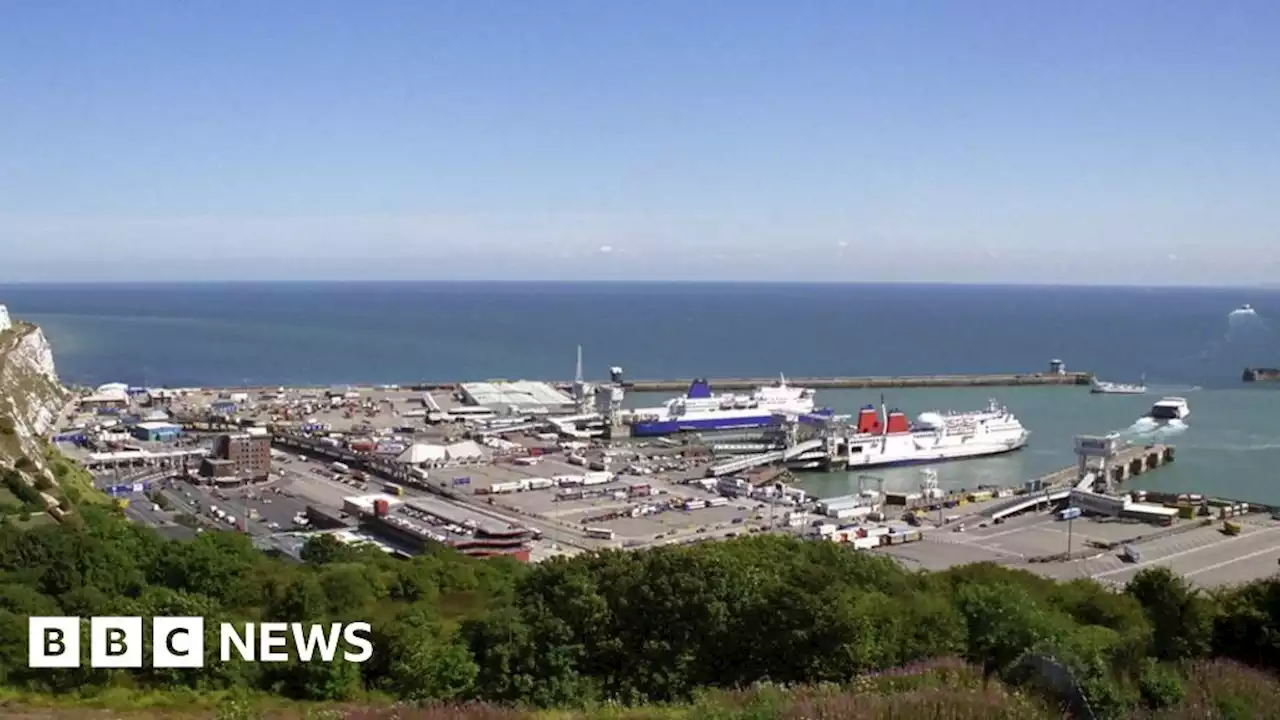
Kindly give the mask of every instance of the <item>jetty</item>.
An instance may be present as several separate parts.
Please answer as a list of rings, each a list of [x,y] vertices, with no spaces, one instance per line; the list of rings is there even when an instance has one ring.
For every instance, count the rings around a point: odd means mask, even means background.
[[[1061,373],[1046,373],[956,374],[913,376],[845,376],[823,377],[787,377],[788,385],[818,389],[915,388],[1045,386],[1067,386],[1090,385],[1094,375],[1087,372],[1065,372]],[[693,378],[654,380],[628,380],[621,383],[622,387],[633,392],[678,392],[688,388]],[[728,390],[749,390],[777,383],[777,378],[710,378],[706,381],[714,388]]]

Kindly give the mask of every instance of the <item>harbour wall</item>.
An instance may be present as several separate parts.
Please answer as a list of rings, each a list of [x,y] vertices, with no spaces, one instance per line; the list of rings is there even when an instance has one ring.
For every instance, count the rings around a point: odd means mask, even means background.
[[[818,389],[909,388],[1042,386],[1047,385],[1089,385],[1093,377],[1093,373],[1081,372],[1043,373],[957,374],[914,376],[851,376],[786,378],[789,385]],[[672,380],[638,380],[622,382],[623,388],[637,392],[662,391],[682,391],[688,387],[692,379]],[[708,378],[712,388],[730,390],[749,390],[775,383],[777,378]]]
[[[818,389],[913,388],[1047,386],[1088,386],[1095,375],[1089,372],[1050,373],[947,374],[907,376],[857,376],[787,377],[788,385]],[[627,380],[620,383],[623,388],[633,392],[683,392],[693,382],[693,378]],[[705,378],[715,390],[752,390],[777,383],[778,377],[756,378]],[[417,382],[401,383],[396,387],[417,391],[453,391],[469,379],[450,382]],[[255,393],[276,391],[279,386],[218,387],[223,391],[241,391]],[[571,389],[574,384],[568,380],[545,381],[561,389]],[[349,384],[349,388],[367,390],[378,386],[366,384]],[[312,386],[283,386],[287,389],[298,390],[316,389]]]

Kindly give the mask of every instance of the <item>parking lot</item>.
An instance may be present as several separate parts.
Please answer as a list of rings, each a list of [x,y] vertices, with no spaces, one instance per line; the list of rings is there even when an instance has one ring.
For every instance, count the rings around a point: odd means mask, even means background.
[[[991,562],[1021,568],[1056,579],[1090,578],[1121,586],[1146,567],[1166,566],[1200,586],[1209,587],[1234,584],[1271,576],[1280,568],[1280,522],[1262,514],[1240,517],[1241,533],[1235,536],[1224,534],[1220,520],[1203,527],[1201,521],[1180,521],[1180,531],[1148,540],[1142,539],[1163,529],[1140,523],[1078,517],[1070,526],[1073,561],[1030,562],[1034,559],[1067,552],[1068,523],[1041,512],[1013,518],[1004,523],[957,532],[950,530],[926,530],[923,542],[879,548],[872,551],[899,559],[911,567],[934,570],[975,562]],[[1117,550],[1090,550],[1090,540],[1106,543],[1129,543],[1141,553],[1139,562],[1126,562]]]

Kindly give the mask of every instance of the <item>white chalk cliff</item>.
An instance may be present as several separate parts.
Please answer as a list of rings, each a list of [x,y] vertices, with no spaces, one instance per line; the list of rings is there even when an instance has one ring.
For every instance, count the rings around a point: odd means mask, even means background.
[[[68,393],[58,380],[52,350],[42,330],[37,326],[12,320],[0,305],[0,463],[15,461],[18,455],[25,455],[38,465],[42,465],[43,455],[39,438],[50,430],[68,398]]]

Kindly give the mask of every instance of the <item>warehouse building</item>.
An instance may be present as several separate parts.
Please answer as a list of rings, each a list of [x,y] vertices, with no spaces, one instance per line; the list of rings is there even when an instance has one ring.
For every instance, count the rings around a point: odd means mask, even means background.
[[[543,382],[521,381],[510,382],[500,380],[489,382],[463,383],[460,388],[463,401],[468,404],[492,408],[499,413],[509,410],[516,414],[568,411],[576,407],[573,398],[548,383]]]
[[[139,440],[151,442],[171,442],[176,440],[181,436],[182,428],[178,425],[171,423],[159,421],[139,422],[130,429],[133,437]]]

